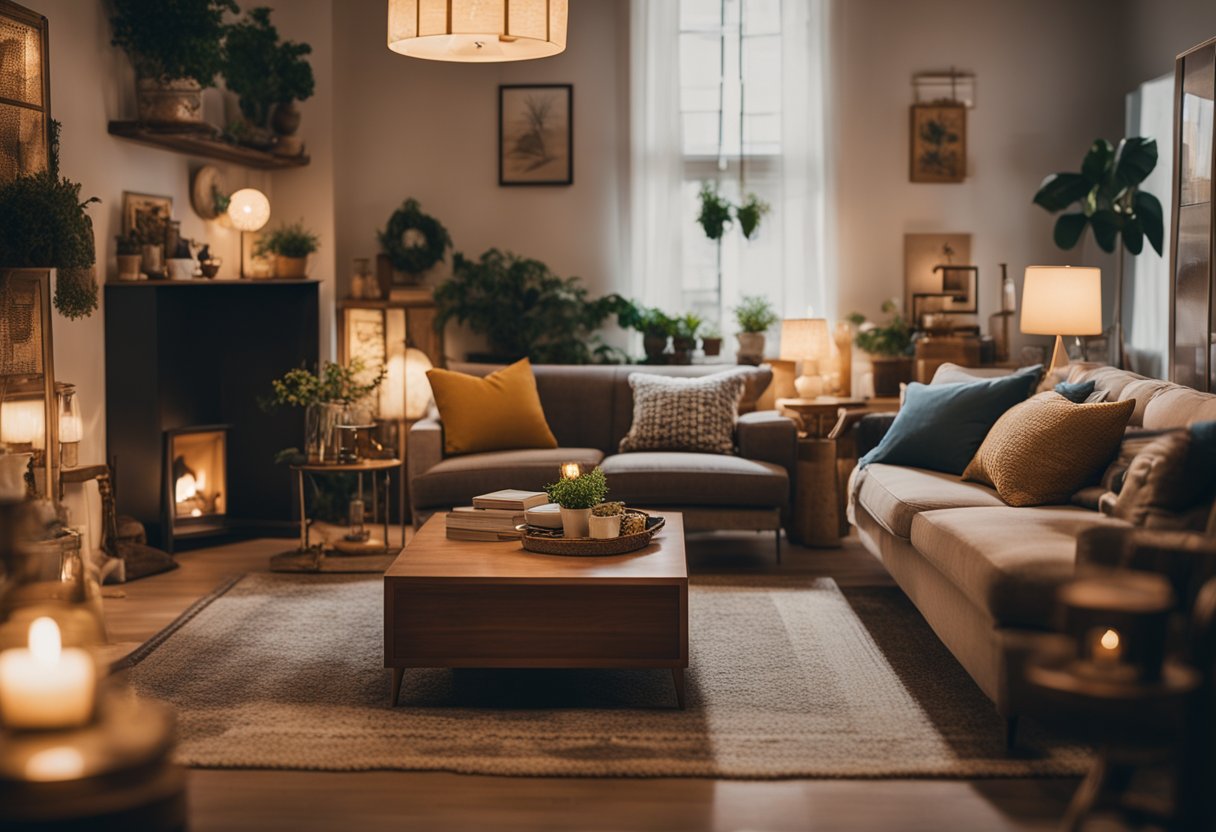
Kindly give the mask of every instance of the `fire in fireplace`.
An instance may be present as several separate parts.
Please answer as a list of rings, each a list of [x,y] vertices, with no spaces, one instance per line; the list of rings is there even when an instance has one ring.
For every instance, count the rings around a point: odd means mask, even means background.
[[[183,536],[202,530],[199,526],[214,530],[218,520],[222,522],[227,512],[226,454],[227,428],[222,425],[196,428],[186,428],[168,432],[166,445],[168,520],[174,537]]]

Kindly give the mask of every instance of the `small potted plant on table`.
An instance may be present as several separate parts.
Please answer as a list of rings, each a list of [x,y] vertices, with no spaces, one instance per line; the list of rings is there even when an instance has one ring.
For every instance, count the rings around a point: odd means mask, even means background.
[[[739,330],[737,337],[739,344],[737,359],[740,364],[758,365],[762,362],[765,348],[765,332],[780,320],[768,300],[761,296],[744,296],[734,310]]]
[[[589,525],[590,537],[594,539],[611,539],[620,536],[621,523],[625,507],[623,502],[604,502],[592,507]]]
[[[593,508],[603,502],[608,490],[605,476],[601,469],[597,468],[575,477],[565,477],[550,485],[547,489],[549,499],[560,506],[563,529],[563,535],[567,538],[586,538],[590,536],[590,521]]]
[[[911,354],[913,347],[911,328],[902,316],[895,301],[887,300],[882,307],[883,312],[891,316],[885,324],[879,325],[869,322],[859,312],[852,315],[848,319],[859,327],[855,342],[858,348],[869,354],[873,368],[874,395],[878,397],[898,397],[900,383],[911,382],[913,374],[913,361]]]
[[[704,320],[691,312],[675,320],[674,324],[672,341],[673,349],[673,363],[680,365],[686,365],[691,364],[692,353],[696,347],[696,336]]]
[[[140,242],[133,231],[126,234],[116,236],[116,242],[117,276],[120,281],[136,281],[140,280],[142,258]]]
[[[301,220],[293,224],[283,226],[262,237],[255,248],[255,256],[274,255],[274,276],[280,279],[302,279],[307,275],[307,258],[319,249],[319,237],[305,228]]]

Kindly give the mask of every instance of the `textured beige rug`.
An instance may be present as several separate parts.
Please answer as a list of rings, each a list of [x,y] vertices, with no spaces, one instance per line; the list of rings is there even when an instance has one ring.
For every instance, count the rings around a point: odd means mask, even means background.
[[[1022,749],[1012,758],[1004,752],[1002,723],[986,699],[898,590],[841,591],[832,580],[734,578],[696,581],[690,591],[690,661],[687,711],[676,710],[669,671],[589,671],[421,670],[407,672],[401,707],[387,708],[389,677],[382,665],[382,582],[365,576],[257,575],[245,577],[187,615],[177,628],[133,654],[130,678],[138,691],[176,705],[180,722],[179,761],[193,766],[341,770],[396,769],[511,775],[780,778],[795,777],[1014,777],[1080,774],[1088,761],[1084,749],[1054,742],[1027,724]]]

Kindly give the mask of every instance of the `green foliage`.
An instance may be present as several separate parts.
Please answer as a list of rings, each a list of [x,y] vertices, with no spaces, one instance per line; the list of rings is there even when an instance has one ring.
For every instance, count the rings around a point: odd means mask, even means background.
[[[490,248],[477,260],[468,259],[458,252],[454,256],[452,277],[436,289],[434,295],[438,310],[436,327],[441,328],[452,319],[487,337],[491,349],[500,359],[513,360],[528,356],[534,363],[583,364],[605,360],[614,354],[610,348],[596,344],[599,338],[593,334],[611,314],[618,313],[626,302],[614,295],[591,300],[577,277],[559,278],[542,262]]]
[[[125,235],[121,234],[115,237],[116,245],[116,253],[120,256],[140,255],[140,242],[136,235],[134,230]]]
[[[686,339],[695,339],[704,321],[701,317],[693,313],[688,313],[674,320],[674,330],[672,334],[677,338]]]
[[[727,226],[732,222],[730,202],[718,192],[717,183],[707,181],[702,183],[699,195],[701,206],[697,221],[709,239],[716,241],[721,239]]]
[[[603,502],[609,490],[602,469],[596,468],[575,478],[562,479],[547,486],[548,499],[564,508],[573,509],[591,509]]]
[[[631,300],[619,299],[617,314],[618,325],[625,329],[632,329],[645,335],[660,336],[666,337],[675,334],[676,321],[657,308],[644,307]]]
[[[319,237],[304,227],[302,219],[292,224],[282,226],[260,238],[255,249],[255,255],[260,256],[272,254],[284,257],[306,257],[319,249]]]
[[[203,86],[210,86],[223,65],[222,42],[225,34],[224,13],[240,11],[235,0],[111,0],[112,45],[122,48],[129,56],[139,76],[159,80],[193,79]]]
[[[736,208],[735,214],[740,224],[741,231],[746,239],[752,239],[759,227],[761,219],[771,212],[771,207],[768,203],[763,201],[754,193],[749,193],[745,202]]]
[[[312,96],[315,84],[311,65],[302,57],[311,53],[311,45],[280,40],[277,30],[270,22],[271,8],[259,7],[249,11],[246,17],[228,28],[223,55],[223,72],[227,88],[239,96],[242,114],[256,127],[266,127],[274,105],[295,100],[303,101]]]
[[[612,502],[602,502],[592,508],[592,514],[596,516],[607,517],[617,516],[623,514],[625,507],[623,502],[616,501]]]
[[[779,320],[779,316],[775,313],[770,302],[762,296],[744,296],[733,310],[740,330],[747,333],[764,333]]]
[[[1095,140],[1083,160],[1080,173],[1066,172],[1051,174],[1043,180],[1032,201],[1052,213],[1058,213],[1077,203],[1077,210],[1061,214],[1056,222],[1052,238],[1059,248],[1067,250],[1075,247],[1087,227],[1092,227],[1095,240],[1103,251],[1114,252],[1121,237],[1125,249],[1134,255],[1142,253],[1145,237],[1159,255],[1163,250],[1164,227],[1162,205],[1156,197],[1138,188],[1156,166],[1158,157],[1156,140],[1139,137],[1122,139],[1117,150],[1105,139]]]
[[[272,395],[266,404],[273,406],[305,407],[311,404],[331,402],[354,403],[363,399],[379,386],[386,374],[384,369],[370,382],[359,381],[366,368],[360,359],[354,359],[345,366],[334,362],[325,361],[317,374],[301,367],[289,370],[284,376],[271,382]]]
[[[410,198],[391,216],[385,230],[378,233],[378,238],[384,251],[395,269],[408,274],[417,274],[427,270],[443,259],[447,250],[452,244],[450,236],[444,226],[435,218],[422,212],[418,201]],[[418,240],[406,240],[415,236]]]
[[[872,355],[895,357],[911,354],[912,346],[912,331],[900,313],[897,304],[889,299],[882,305],[882,311],[891,317],[885,325],[867,324],[865,318],[859,313],[852,314],[848,319],[860,327],[855,339],[858,348]]]

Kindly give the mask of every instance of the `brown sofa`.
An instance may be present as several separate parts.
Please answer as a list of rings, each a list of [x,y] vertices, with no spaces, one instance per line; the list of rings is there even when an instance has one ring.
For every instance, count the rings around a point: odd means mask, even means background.
[[[408,436],[407,461],[410,499],[415,525],[434,512],[469,503],[474,495],[503,488],[540,490],[557,478],[559,464],[570,460],[604,469],[613,498],[634,506],[682,511],[689,530],[736,529],[779,531],[789,507],[796,459],[796,430],[793,422],[773,412],[749,412],[772,380],[769,367],[744,368],[748,381],[740,408],[735,455],[671,452],[617,453],[618,445],[632,424],[633,406],[628,376],[636,372],[686,377],[706,375],[729,368],[708,366],[635,367],[626,366],[533,366],[544,414],[560,445],[557,449],[504,451],[444,457],[441,421],[427,418],[413,425]],[[455,365],[452,369],[481,376],[498,368],[487,365]]]
[[[1016,508],[1004,504],[993,489],[946,474],[875,463],[854,473],[850,486],[850,516],[864,545],[877,556],[948,648],[1009,721],[1012,729],[1027,703],[1020,673],[1027,653],[1052,626],[1056,589],[1076,573],[1078,536],[1100,529],[1130,529],[1125,522],[1071,505]],[[1109,401],[1135,399],[1136,405],[1129,427],[1171,428],[1216,418],[1216,396],[1111,368],[1077,364],[1069,368],[1068,381],[1095,381],[1096,389],[1107,391]]]

